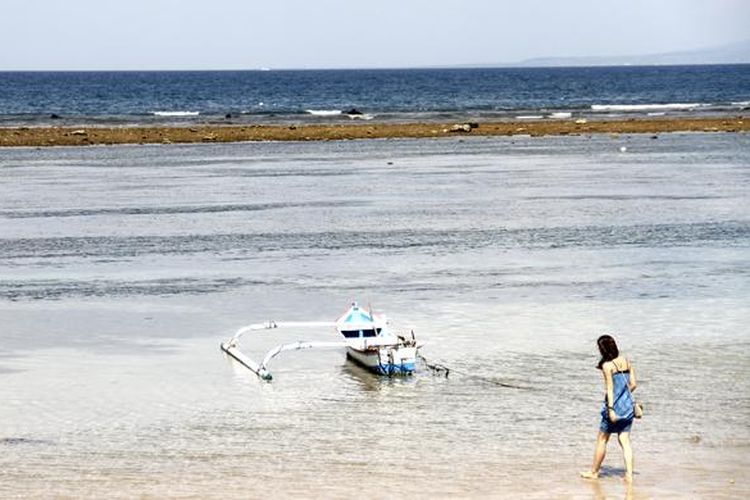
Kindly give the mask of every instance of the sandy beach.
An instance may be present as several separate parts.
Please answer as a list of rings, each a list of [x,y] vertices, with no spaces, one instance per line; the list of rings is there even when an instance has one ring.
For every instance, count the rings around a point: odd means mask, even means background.
[[[715,118],[680,118],[609,120],[605,121],[565,120],[462,123],[383,123],[339,125],[214,125],[135,127],[16,127],[0,128],[0,146],[14,147],[45,146],[75,146],[105,144],[134,144],[269,141],[292,141],[343,140],[373,138],[419,138],[463,135],[498,136],[528,135],[537,136],[603,134],[655,134],[671,132],[750,132],[750,120],[745,116]]]

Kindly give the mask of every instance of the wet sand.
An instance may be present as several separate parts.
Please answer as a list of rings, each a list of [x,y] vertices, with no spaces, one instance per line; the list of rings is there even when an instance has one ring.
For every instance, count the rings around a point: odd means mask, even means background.
[[[498,136],[527,135],[533,136],[635,133],[654,134],[673,132],[750,132],[750,120],[744,116],[714,118],[637,119],[597,121],[571,120],[563,121],[553,120],[504,122],[455,123],[387,123],[328,125],[223,125],[103,127],[15,127],[0,128],[0,146],[74,146],[104,144],[192,143],[209,142],[341,140],[374,138],[418,138],[463,135]]]

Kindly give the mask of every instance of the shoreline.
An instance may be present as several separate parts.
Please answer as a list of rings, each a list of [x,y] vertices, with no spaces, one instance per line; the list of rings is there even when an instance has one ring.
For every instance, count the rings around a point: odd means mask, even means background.
[[[332,125],[224,125],[93,127],[0,127],[0,147],[82,146],[93,145],[196,143],[267,141],[317,141],[401,138],[433,138],[453,136],[512,136],[516,135],[539,136],[586,135],[595,134],[652,134],[676,132],[750,132],[750,117],[742,115],[729,117],[638,119],[596,121],[576,120],[555,120],[459,123],[380,123]]]

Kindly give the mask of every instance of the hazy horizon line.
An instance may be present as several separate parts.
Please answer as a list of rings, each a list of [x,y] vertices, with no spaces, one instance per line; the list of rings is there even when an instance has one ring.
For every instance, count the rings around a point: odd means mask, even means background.
[[[401,70],[480,69],[572,69],[581,68],[664,67],[711,66],[741,66],[750,65],[750,62],[726,62],[684,63],[655,63],[631,64],[627,63],[613,64],[597,64],[585,65],[581,64],[565,65],[541,65],[537,66],[520,62],[507,64],[477,63],[438,65],[410,66],[372,66],[350,67],[302,67],[222,68],[181,68],[137,69],[132,68],[114,69],[0,69],[0,73],[99,73],[172,72],[271,72],[294,71],[342,71]]]

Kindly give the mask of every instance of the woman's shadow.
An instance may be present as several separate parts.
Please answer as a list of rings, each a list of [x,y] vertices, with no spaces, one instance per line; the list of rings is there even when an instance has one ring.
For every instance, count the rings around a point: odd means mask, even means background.
[[[603,465],[599,472],[599,478],[618,477],[623,478],[625,475],[625,469],[621,467],[615,467]]]

